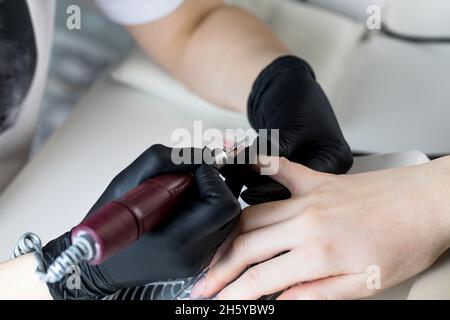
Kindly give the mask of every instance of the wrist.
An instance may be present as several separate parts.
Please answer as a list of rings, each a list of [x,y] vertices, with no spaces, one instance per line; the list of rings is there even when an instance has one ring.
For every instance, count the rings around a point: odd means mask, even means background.
[[[45,283],[41,281],[35,272],[37,267],[36,261],[32,254],[29,254],[9,261],[1,265],[0,266],[0,299],[40,300],[49,300],[52,298]]]

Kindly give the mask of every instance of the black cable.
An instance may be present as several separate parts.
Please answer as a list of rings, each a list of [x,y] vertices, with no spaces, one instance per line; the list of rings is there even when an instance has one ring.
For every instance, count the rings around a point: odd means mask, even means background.
[[[433,36],[427,37],[429,36],[424,36],[410,35],[397,32],[388,27],[385,23],[382,23],[381,30],[382,33],[387,36],[400,40],[414,43],[423,44],[450,44],[450,37],[442,36],[435,37]]]

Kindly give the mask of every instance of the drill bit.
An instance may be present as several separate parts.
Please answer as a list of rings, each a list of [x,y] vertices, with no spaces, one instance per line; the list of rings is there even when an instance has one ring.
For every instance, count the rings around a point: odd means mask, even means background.
[[[240,153],[248,146],[248,138],[246,138],[242,140],[235,143],[234,144],[231,148],[227,149],[226,146],[223,148],[214,150],[213,153],[214,157],[214,161],[213,165],[216,169],[220,169],[224,167],[226,165],[235,163],[235,160]]]

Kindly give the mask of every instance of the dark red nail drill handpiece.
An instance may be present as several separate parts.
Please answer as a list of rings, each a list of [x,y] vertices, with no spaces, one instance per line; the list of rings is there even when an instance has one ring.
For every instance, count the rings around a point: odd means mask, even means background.
[[[86,235],[95,240],[95,255],[93,259],[89,260],[90,264],[96,265],[101,263],[105,260],[136,241],[143,233],[150,231],[170,215],[182,200],[186,190],[195,182],[192,174],[169,174],[150,179],[144,182],[119,199],[108,203],[73,229],[71,234],[72,244],[78,237]]]
[[[105,205],[86,219],[73,229],[71,235],[72,245],[59,256],[49,268],[44,278],[46,282],[53,283],[59,281],[63,278],[70,267],[78,264],[83,261],[87,261],[91,264],[96,265],[101,263],[118,252],[124,249],[137,240],[143,234],[152,230],[176,211],[177,207],[183,199],[187,191],[194,183],[194,178],[192,174],[169,174],[149,179],[130,191],[122,197]],[[236,144],[227,151],[221,150],[214,158],[214,165],[219,168],[228,162],[229,158],[234,158],[246,145],[246,140]]]

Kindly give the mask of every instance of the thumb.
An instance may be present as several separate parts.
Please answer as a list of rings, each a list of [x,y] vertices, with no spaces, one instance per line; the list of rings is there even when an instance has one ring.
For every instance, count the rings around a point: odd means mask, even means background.
[[[279,300],[345,300],[365,298],[376,292],[371,290],[367,287],[367,274],[363,273],[359,274],[350,274],[332,277],[294,286],[286,291],[277,298]]]
[[[306,193],[324,182],[331,177],[331,175],[322,173],[312,170],[305,166],[292,162],[285,158],[263,156],[259,156],[258,163],[256,167],[262,175],[269,175],[274,180],[285,186],[290,191],[292,195],[296,195]]]

